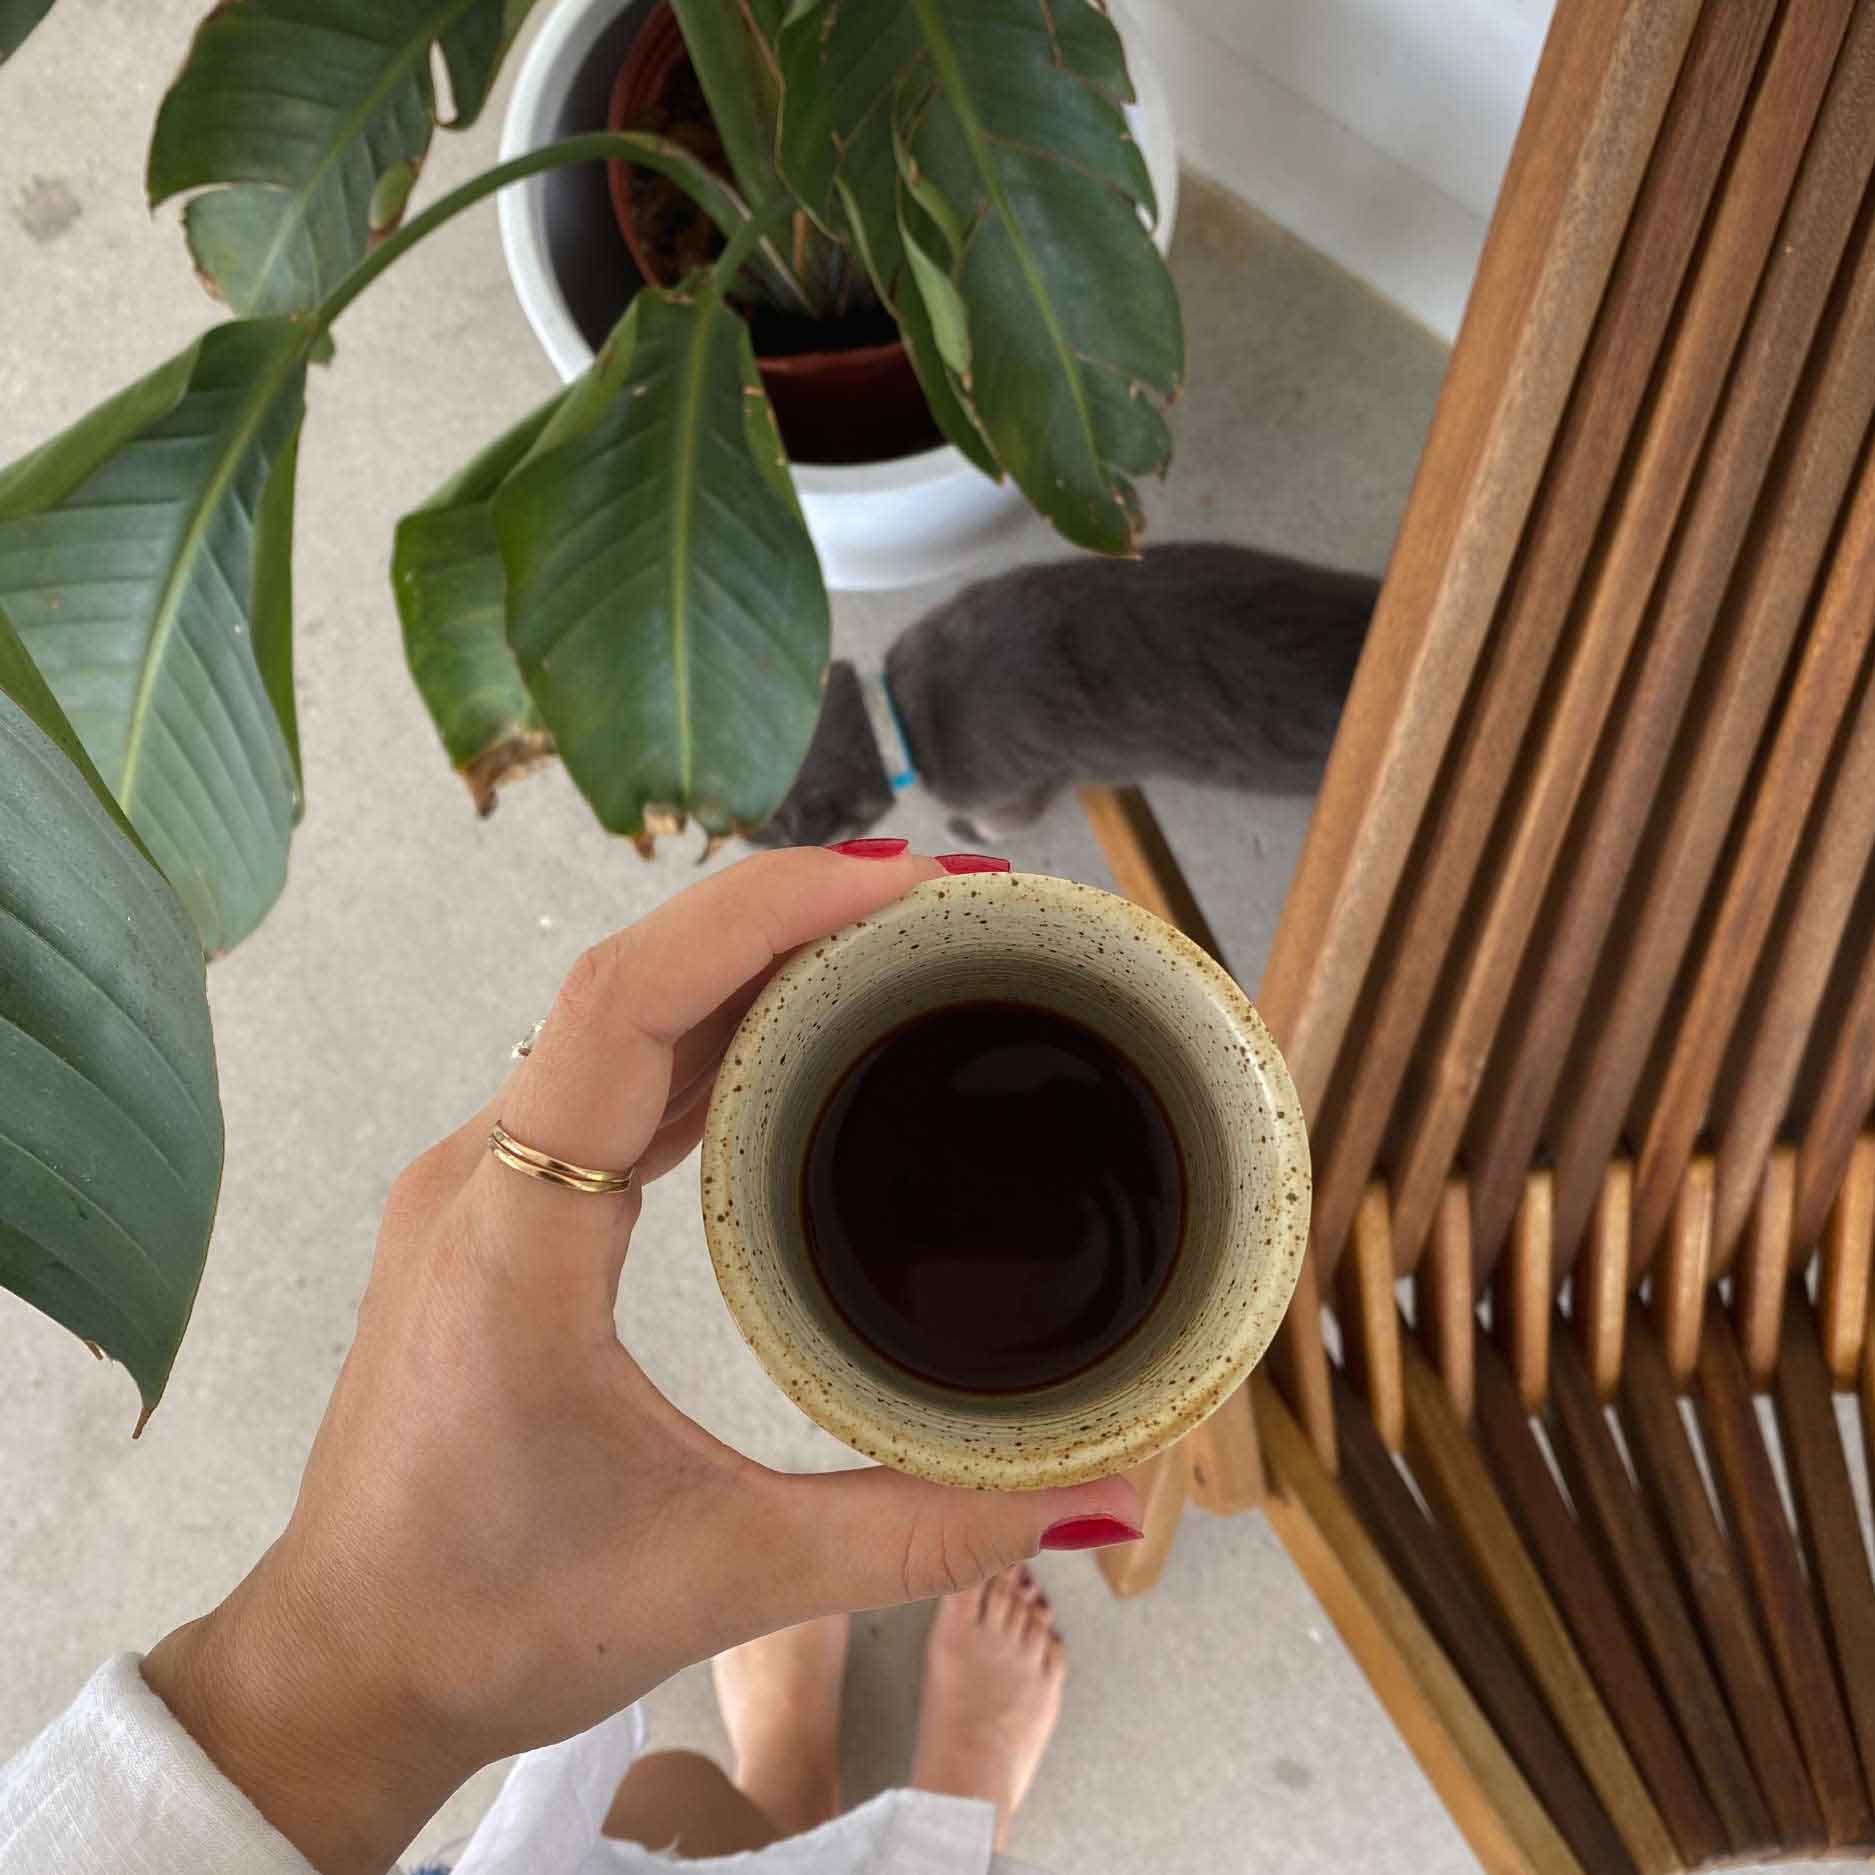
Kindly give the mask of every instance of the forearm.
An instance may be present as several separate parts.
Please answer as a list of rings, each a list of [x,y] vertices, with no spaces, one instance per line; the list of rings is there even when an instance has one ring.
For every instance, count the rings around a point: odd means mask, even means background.
[[[322,1631],[316,1615],[282,1590],[264,1562],[216,1611],[173,1632],[143,1663],[143,1678],[221,1771],[321,1875],[383,1875],[426,1820],[474,1768],[440,1745],[431,1718],[398,1689],[384,1662],[347,1654],[342,1637]]]

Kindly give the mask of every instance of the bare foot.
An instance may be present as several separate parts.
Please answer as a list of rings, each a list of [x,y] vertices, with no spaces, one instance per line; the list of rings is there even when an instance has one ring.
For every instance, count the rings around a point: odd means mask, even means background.
[[[1026,1567],[1004,1571],[982,1587],[942,1598],[929,1635],[912,1783],[915,1788],[990,1800],[996,1807],[995,1847],[1004,1849],[1011,1818],[1030,1787],[1058,1717],[1065,1674],[1065,1651],[1045,1598]]]
[[[712,1677],[735,1756],[734,1782],[788,1835],[810,1830],[839,1812],[838,1729],[849,1632],[846,1616],[833,1616],[781,1631],[715,1656]]]

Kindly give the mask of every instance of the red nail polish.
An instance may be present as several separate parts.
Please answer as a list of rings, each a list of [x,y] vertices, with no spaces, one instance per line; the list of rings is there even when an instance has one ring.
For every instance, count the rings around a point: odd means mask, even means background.
[[[952,874],[1005,873],[1011,871],[1011,862],[1006,858],[970,853],[953,853],[934,856],[938,864],[947,872]]]
[[[866,859],[887,859],[900,856],[907,850],[909,842],[906,838],[886,837],[852,839],[832,845],[826,850],[851,857]]]
[[[1049,1526],[1042,1535],[1040,1547],[1045,1550],[1079,1550],[1097,1548],[1141,1539],[1144,1533],[1119,1519],[1105,1514],[1093,1514],[1062,1519]]]

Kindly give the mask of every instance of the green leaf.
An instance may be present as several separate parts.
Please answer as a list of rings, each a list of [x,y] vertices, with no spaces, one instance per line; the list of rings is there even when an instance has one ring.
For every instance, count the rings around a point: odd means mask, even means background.
[[[707,273],[670,292],[640,292],[584,379],[495,498],[495,521],[509,584],[509,641],[563,761],[605,825],[648,846],[655,833],[677,830],[691,814],[714,836],[759,825],[781,801],[812,738],[827,654],[828,603],[745,330]]]
[[[738,188],[751,210],[758,212],[786,191],[775,166],[774,152],[780,95],[778,54],[779,7],[775,0],[672,0],[682,35]]]
[[[49,13],[53,0],[0,0],[0,62],[4,62],[16,51],[32,31]]]
[[[0,615],[0,1088],[0,1283],[127,1367],[140,1390],[146,1419],[161,1397],[199,1285],[218,1193],[223,1141],[202,949],[176,898],[121,825],[5,617]]]
[[[1160,406],[1177,394],[1184,370],[1183,332],[1172,280],[1140,217],[1153,208],[1150,180],[1119,106],[1131,94],[1118,34],[1090,0],[826,0],[793,9],[782,32],[783,98],[779,153],[783,174],[823,225],[851,228],[882,296],[901,320],[915,364],[945,433],[967,450],[959,419],[969,419],[1033,503],[1072,541],[1104,552],[1132,552],[1140,517],[1130,476],[1163,470],[1171,449]],[[937,227],[963,231],[945,269],[968,321],[968,374],[945,364],[955,339],[939,346],[930,281],[920,287],[900,230],[901,200],[909,192]]]
[[[448,127],[466,127],[478,116],[508,45],[529,8],[517,0],[243,0],[213,10],[197,31],[185,66],[162,100],[149,153],[147,184],[152,206],[189,190],[208,190],[188,203],[184,223],[195,263],[212,290],[243,314],[287,314],[313,308],[398,216],[440,118],[431,61],[440,50],[455,108]]]
[[[528,695],[506,635],[506,582],[491,501],[499,486],[528,453],[563,400],[560,393],[484,449],[462,472],[398,524],[392,562],[392,579],[410,672],[456,770],[463,775],[480,814],[492,812],[499,783],[526,770],[553,750],[538,710]]]
[[[292,739],[288,635],[291,457],[302,405],[309,327],[294,321],[252,321],[224,324],[0,475],[0,600],[92,760],[195,921],[206,949],[224,951],[254,927],[281,889],[298,797]]]

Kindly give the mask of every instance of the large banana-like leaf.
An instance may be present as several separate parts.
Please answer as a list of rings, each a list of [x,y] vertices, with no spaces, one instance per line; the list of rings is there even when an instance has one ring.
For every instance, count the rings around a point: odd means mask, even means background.
[[[188,190],[205,189],[184,211],[190,249],[206,282],[239,313],[262,314],[299,312],[316,305],[364,253],[371,238],[397,222],[439,117],[432,58],[439,50],[450,81],[453,127],[467,126],[479,115],[504,53],[534,0],[245,0],[213,10],[198,30],[183,69],[162,100],[149,153],[147,183],[152,206]]]
[[[813,549],[801,518],[744,325],[705,274],[668,293],[640,291],[594,364],[495,498],[495,520],[508,580],[509,640],[561,758],[607,828],[648,842],[693,815],[712,836],[759,825],[781,801],[812,737],[827,654],[829,609]]]
[[[0,615],[0,1089],[0,1282],[97,1348],[125,1363],[149,1413],[162,1393],[197,1291],[215,1208],[224,1145],[201,946],[176,898],[130,836],[19,640]]]
[[[1120,40],[1102,9],[1083,0],[798,0],[782,32],[781,170],[813,213],[829,226],[846,224],[903,327],[939,422],[964,448],[970,418],[1031,501],[1072,541],[1101,551],[1131,552],[1141,520],[1131,476],[1163,468],[1171,446],[1159,405],[1176,394],[1183,374],[1182,326],[1171,278],[1140,217],[1154,206],[1150,181],[1119,106],[1131,95]],[[907,239],[923,250],[915,268]]]
[[[494,492],[530,450],[563,399],[558,394],[491,444],[423,506],[404,517],[397,527],[391,577],[410,671],[453,765],[463,775],[480,814],[493,811],[498,783],[525,770],[552,750],[552,741],[526,688],[506,635],[506,582],[492,511]]]
[[[4,61],[14,53],[30,33],[49,13],[53,0],[0,0],[0,63]]]
[[[257,924],[284,884],[288,840],[299,799],[290,720],[290,481],[311,331],[303,323],[273,320],[224,324],[0,475],[0,600],[110,789],[191,914],[208,951],[226,950]]]

